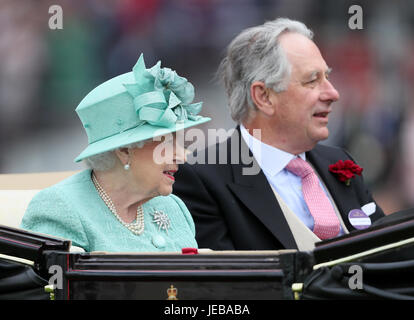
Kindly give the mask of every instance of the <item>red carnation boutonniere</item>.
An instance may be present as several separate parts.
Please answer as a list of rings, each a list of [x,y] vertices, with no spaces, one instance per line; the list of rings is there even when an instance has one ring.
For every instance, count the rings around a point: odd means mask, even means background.
[[[355,177],[355,174],[360,175],[362,174],[363,168],[362,168],[356,164],[351,160],[340,160],[334,164],[330,165],[329,166],[329,171],[337,175],[340,181],[344,182],[348,186],[350,185],[351,179]]]

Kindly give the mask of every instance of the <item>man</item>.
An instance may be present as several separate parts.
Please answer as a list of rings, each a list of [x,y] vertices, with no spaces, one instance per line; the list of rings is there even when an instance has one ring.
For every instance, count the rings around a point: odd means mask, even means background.
[[[344,234],[368,225],[385,215],[375,202],[358,174],[345,183],[328,167],[342,160],[353,160],[343,149],[319,145],[318,142],[327,138],[329,133],[327,126],[333,103],[339,99],[339,94],[328,79],[330,70],[312,39],[313,33],[301,22],[280,18],[262,25],[245,30],[232,41],[219,69],[225,83],[232,118],[239,124],[231,138],[196,155],[198,159],[205,159],[207,164],[182,165],[177,173],[174,191],[187,205],[195,221],[198,247],[219,250],[245,250],[286,249],[313,250],[315,242]],[[242,161],[236,163],[231,159],[235,152],[240,152],[239,160],[246,159],[246,153],[254,156],[253,167]],[[218,160],[226,152],[227,162],[222,164],[209,155],[214,150]],[[260,166],[255,175],[250,173],[256,164]]]

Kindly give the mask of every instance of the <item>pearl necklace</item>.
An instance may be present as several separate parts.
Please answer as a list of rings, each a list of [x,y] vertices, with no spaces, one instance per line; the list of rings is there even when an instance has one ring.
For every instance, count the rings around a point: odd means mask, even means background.
[[[144,213],[142,205],[138,206],[136,220],[130,223],[124,222],[118,214],[114,204],[108,195],[100,185],[94,173],[92,173],[92,180],[100,196],[110,210],[121,224],[123,225],[136,235],[140,235],[143,233],[145,225],[144,217]]]

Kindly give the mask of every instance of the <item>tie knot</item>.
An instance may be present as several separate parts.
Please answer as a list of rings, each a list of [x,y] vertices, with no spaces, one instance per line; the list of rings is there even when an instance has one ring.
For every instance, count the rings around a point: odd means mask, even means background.
[[[311,165],[299,157],[296,157],[290,161],[286,167],[287,170],[296,175],[302,178],[303,178],[312,173],[313,173],[313,168],[310,166]]]

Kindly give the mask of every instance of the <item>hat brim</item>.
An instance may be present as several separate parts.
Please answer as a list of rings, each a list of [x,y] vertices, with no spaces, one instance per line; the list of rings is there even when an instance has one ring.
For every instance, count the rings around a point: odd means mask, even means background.
[[[79,162],[89,157],[102,153],[117,149],[124,146],[134,143],[150,139],[170,133],[174,132],[198,125],[210,121],[212,118],[202,117],[196,121],[188,120],[182,123],[177,123],[176,125],[169,127],[159,127],[148,124],[146,124],[127,130],[123,132],[92,143],[79,154],[74,161]]]

